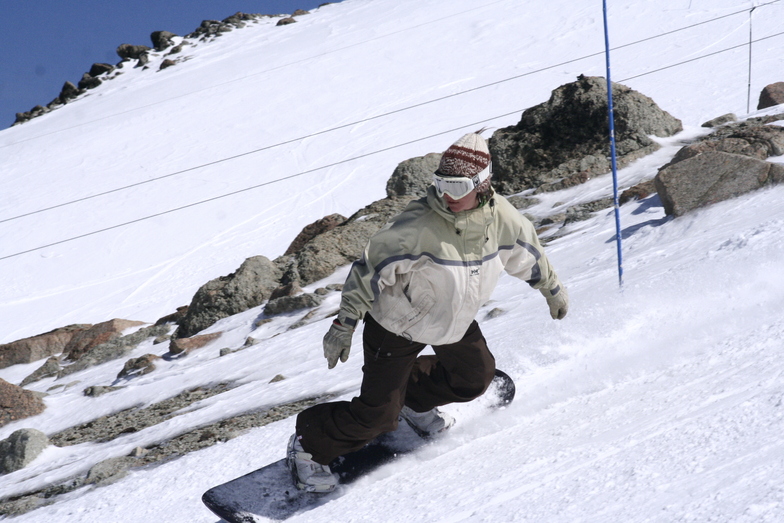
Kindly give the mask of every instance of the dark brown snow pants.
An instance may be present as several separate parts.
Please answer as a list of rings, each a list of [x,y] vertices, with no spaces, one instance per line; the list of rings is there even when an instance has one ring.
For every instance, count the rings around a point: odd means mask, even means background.
[[[418,412],[423,412],[445,404],[470,401],[484,393],[494,376],[495,362],[476,321],[472,323],[461,340],[453,344],[433,346],[435,355],[417,356],[427,345],[411,341],[387,331],[370,316],[366,315],[363,337],[364,353],[363,379],[359,396],[349,401],[332,402],[316,405],[300,413],[297,419],[296,430],[305,451],[312,454],[316,462],[328,464],[336,457],[358,449],[380,434],[395,430],[398,423],[398,415],[404,404]]]

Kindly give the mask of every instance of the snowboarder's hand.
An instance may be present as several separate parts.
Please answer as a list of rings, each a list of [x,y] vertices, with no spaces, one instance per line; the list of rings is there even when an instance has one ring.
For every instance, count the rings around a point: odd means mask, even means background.
[[[552,318],[560,320],[564,318],[568,312],[569,302],[568,294],[565,287],[559,284],[558,290],[556,294],[552,295],[551,291],[544,291],[543,293],[545,296],[550,312]]]
[[[351,327],[342,324],[339,320],[335,320],[323,340],[324,355],[328,362],[328,368],[331,369],[337,365],[338,357],[342,362],[346,362],[349,356],[352,338],[354,331]]]

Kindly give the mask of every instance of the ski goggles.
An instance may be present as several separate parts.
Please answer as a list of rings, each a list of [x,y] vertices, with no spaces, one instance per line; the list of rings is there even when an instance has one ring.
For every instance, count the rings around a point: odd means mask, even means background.
[[[434,177],[433,182],[438,196],[443,197],[446,193],[453,199],[458,200],[466,196],[473,190],[490,177],[492,172],[490,163],[486,168],[472,177],[452,176],[442,176],[438,171],[434,172]]]

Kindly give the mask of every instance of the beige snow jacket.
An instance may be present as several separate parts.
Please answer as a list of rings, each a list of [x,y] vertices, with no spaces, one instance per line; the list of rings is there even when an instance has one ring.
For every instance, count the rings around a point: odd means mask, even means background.
[[[557,294],[560,289],[559,280],[543,251],[532,224],[502,196],[495,195],[482,207],[453,214],[431,186],[426,197],[413,201],[369,240],[362,258],[353,264],[343,289],[340,318],[351,326],[367,312],[387,330],[417,342],[433,345],[454,343],[462,338],[480,308],[490,297],[503,270],[523,280],[544,294]]]

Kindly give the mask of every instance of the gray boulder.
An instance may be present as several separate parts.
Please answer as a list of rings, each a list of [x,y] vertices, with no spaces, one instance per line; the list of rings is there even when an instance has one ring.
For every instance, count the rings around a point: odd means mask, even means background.
[[[784,154],[784,127],[765,125],[761,122],[752,120],[736,124],[727,125],[700,139],[694,143],[681,148],[670,163],[670,165],[708,151],[716,151],[742,155],[762,160],[772,156],[779,156]]]
[[[152,43],[156,51],[162,51],[169,47],[173,45],[173,40],[177,35],[168,31],[154,31],[150,36]]]
[[[532,188],[542,191],[555,190],[586,181],[591,177],[610,172],[606,80],[600,77],[586,77],[581,75],[578,80],[555,89],[547,102],[526,110],[518,125],[497,130],[488,142],[494,159],[493,186],[503,194],[511,194]],[[682,130],[681,122],[657,106],[653,100],[623,85],[613,84],[617,160],[619,168],[660,148],[649,136],[670,136]]]
[[[138,358],[132,358],[125,363],[123,369],[118,373],[117,378],[118,379],[130,378],[147,374],[154,371],[156,369],[155,362],[161,359],[161,357],[153,354],[147,354]]]
[[[146,69],[149,62],[149,52],[144,52],[139,55],[138,60],[135,66],[133,67],[138,68]]]
[[[91,68],[88,74],[93,77],[97,77],[103,74],[111,73],[115,69],[112,65],[105,63],[94,63]]]
[[[101,85],[102,81],[99,79],[92,76],[88,73],[84,73],[83,78],[79,81],[78,86],[79,89],[93,89]]]
[[[728,123],[737,122],[737,116],[731,112],[726,114],[710,120],[702,124],[702,127],[709,128],[719,127]]]
[[[61,368],[58,358],[53,356],[48,359],[44,364],[31,374],[24,379],[20,384],[21,387],[25,387],[31,383],[35,382],[48,377],[57,376]]]
[[[251,14],[238,12],[233,15],[221,21],[211,20],[204,20],[198,28],[186,36],[188,38],[200,38],[203,40],[218,36],[223,33],[232,31],[235,28],[240,28],[245,27],[245,23],[268,15]]]
[[[283,285],[294,282],[302,286],[315,282],[332,274],[337,268],[351,263],[360,257],[369,238],[391,218],[401,212],[412,198],[386,198],[370,204],[353,215],[343,224],[316,237],[309,242],[295,255],[279,257],[275,262],[281,267],[283,275],[281,282]]]
[[[291,312],[302,309],[316,307],[322,303],[323,297],[316,294],[306,293],[293,296],[285,296],[269,301],[264,310],[265,315],[273,315]]]
[[[65,104],[69,100],[73,99],[83,92],[77,86],[70,82],[66,81],[61,89],[61,91],[58,97],[61,103]]]
[[[426,195],[427,189],[433,182],[433,174],[438,168],[442,154],[440,153],[430,153],[424,156],[412,158],[402,162],[397,166],[387,183],[386,188],[388,198],[403,197],[422,197]]]
[[[667,215],[680,216],[692,210],[735,197],[760,188],[768,183],[780,183],[784,176],[784,165],[771,163],[747,156],[717,151],[708,151],[675,163],[671,163],[660,170],[654,180],[655,185]]]
[[[306,226],[297,236],[292,242],[285,252],[284,256],[293,254],[301,250],[303,246],[317,236],[332,229],[345,222],[346,218],[339,214],[335,213],[320,219]]]
[[[11,434],[7,439],[0,442],[0,474],[7,474],[22,469],[32,462],[49,445],[49,441],[46,435],[40,431],[35,429],[20,429]]]
[[[147,53],[151,48],[146,46],[140,45],[122,44],[117,48],[116,52],[121,59],[126,60],[135,59],[139,59],[141,55]]]
[[[758,110],[778,105],[784,103],[784,82],[777,82],[766,86],[761,92],[757,108]]]
[[[87,484],[96,484],[104,486],[112,483],[126,476],[128,469],[138,462],[136,458],[128,456],[121,456],[123,457],[110,458],[95,464],[89,471],[84,481]]]
[[[208,327],[221,319],[261,305],[279,285],[282,271],[265,256],[256,256],[246,259],[238,270],[230,275],[217,278],[202,286],[195,294],[184,318],[181,320],[175,336],[179,338],[189,337]]]
[[[780,183],[784,166],[765,162],[767,157],[784,155],[784,127],[767,125],[771,118],[762,118],[727,124],[695,142],[680,149],[669,163],[661,168],[654,180],[655,187],[661,198],[666,213],[679,216],[693,209],[728,199],[759,188],[769,183]]]

